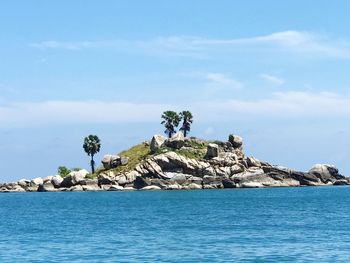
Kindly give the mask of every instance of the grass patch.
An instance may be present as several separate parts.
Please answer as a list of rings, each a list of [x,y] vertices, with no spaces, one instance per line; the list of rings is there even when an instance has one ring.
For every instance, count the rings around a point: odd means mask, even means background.
[[[150,147],[143,143],[138,145],[137,145],[127,150],[121,152],[117,155],[124,157],[128,157],[129,159],[128,164],[123,166],[119,166],[116,168],[110,169],[115,173],[126,173],[136,168],[137,165],[144,160],[145,160],[151,157],[152,155],[151,150],[150,152]],[[106,170],[103,169],[102,170],[97,173],[100,173]]]

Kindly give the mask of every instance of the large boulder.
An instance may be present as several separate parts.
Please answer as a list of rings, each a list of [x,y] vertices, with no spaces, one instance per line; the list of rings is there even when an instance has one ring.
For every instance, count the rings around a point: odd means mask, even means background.
[[[184,146],[185,142],[185,138],[182,132],[177,132],[173,137],[166,140],[165,143],[166,146],[175,149],[179,149]]]
[[[121,157],[117,155],[115,155],[107,154],[106,156],[105,154],[102,160],[103,161],[101,161],[105,169],[110,169],[115,168],[120,165],[121,165]]]
[[[112,184],[116,181],[116,177],[114,173],[110,171],[108,172],[104,172],[99,174],[98,177],[98,184],[101,185],[107,185]]]
[[[63,178],[59,175],[55,175],[57,176],[54,176],[51,180],[52,185],[56,188],[59,188],[63,180]]]
[[[166,138],[164,136],[160,135],[154,135],[152,138],[150,145],[151,152],[154,153],[163,146],[166,140]]]
[[[209,159],[216,157],[220,156],[219,155],[219,147],[218,145],[213,143],[209,143],[207,147],[207,150],[206,157]]]
[[[318,178],[324,183],[333,182],[336,180],[340,179],[344,179],[344,176],[341,175],[336,167],[332,165],[326,164],[316,164],[310,169],[309,173],[314,175]]]
[[[236,148],[241,148],[243,144],[243,140],[242,137],[235,135],[230,135],[229,137],[229,141],[235,149]]]
[[[50,182],[46,182],[44,183],[39,185],[38,190],[36,191],[41,192],[50,192],[58,190],[56,189],[55,189],[54,185]]]
[[[60,186],[63,187],[71,187],[79,184],[80,182],[80,181],[84,180],[89,173],[87,170],[83,169],[78,171],[73,171],[68,174],[62,181]]]
[[[37,178],[35,178],[31,180],[31,183],[35,185],[38,185],[43,184],[43,179],[39,177]]]

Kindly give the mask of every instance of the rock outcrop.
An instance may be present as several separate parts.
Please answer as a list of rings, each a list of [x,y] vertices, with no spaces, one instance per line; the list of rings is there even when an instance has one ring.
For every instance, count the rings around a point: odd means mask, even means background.
[[[156,134],[149,145],[151,154],[147,153],[139,159],[139,163],[129,170],[113,169],[115,161],[121,165],[128,161],[122,157],[110,155],[105,155],[102,162],[106,169],[99,173],[96,179],[87,178],[88,170],[73,171],[64,178],[57,176],[29,180],[23,179],[15,183],[0,184],[0,192],[13,192],[36,191],[45,192],[50,191],[120,191],[143,190],[177,190],[235,188],[287,187],[334,185],[350,185],[350,180],[339,173],[338,169],[331,165],[323,164],[314,165],[308,172],[302,172],[270,164],[245,155],[242,148],[243,140],[238,136],[230,136],[230,142],[208,142],[194,138],[188,139],[183,137],[182,133],[178,133],[170,140]]]

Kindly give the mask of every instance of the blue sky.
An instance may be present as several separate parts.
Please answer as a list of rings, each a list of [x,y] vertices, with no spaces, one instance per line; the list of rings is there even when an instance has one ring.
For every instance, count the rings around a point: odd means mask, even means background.
[[[10,1],[0,2],[0,160],[2,168],[0,182],[55,174],[59,165],[88,168],[89,161],[82,149],[83,136],[96,133],[102,140],[102,149],[99,158],[106,153],[116,153],[163,131],[160,121],[161,111],[187,109],[193,112],[195,119],[191,135],[211,139],[226,139],[229,133],[236,133],[245,138],[245,152],[259,159],[305,171],[316,163],[331,163],[339,167],[343,174],[350,175],[350,168],[348,164],[350,125],[350,81],[348,72],[350,65],[349,1],[257,1],[195,1],[105,1],[38,1]]]

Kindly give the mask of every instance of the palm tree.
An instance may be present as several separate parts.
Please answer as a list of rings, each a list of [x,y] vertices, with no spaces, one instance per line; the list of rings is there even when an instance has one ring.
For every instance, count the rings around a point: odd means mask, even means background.
[[[90,164],[91,164],[92,173],[95,173],[95,166],[94,155],[100,151],[101,146],[100,139],[95,135],[90,135],[86,137],[85,136],[83,147],[85,152],[90,156],[91,156],[91,160]]]
[[[176,132],[176,128],[179,124],[181,119],[180,118],[180,117],[176,112],[172,111],[166,111],[162,114],[161,118],[164,120],[160,123],[163,124],[165,127],[165,133],[169,135],[168,136],[170,139],[175,132]]]
[[[193,122],[193,116],[191,112],[189,111],[182,111],[179,115],[182,120],[183,120],[182,127],[179,129],[184,132],[184,137],[186,137],[188,132],[190,132],[190,127]]]

